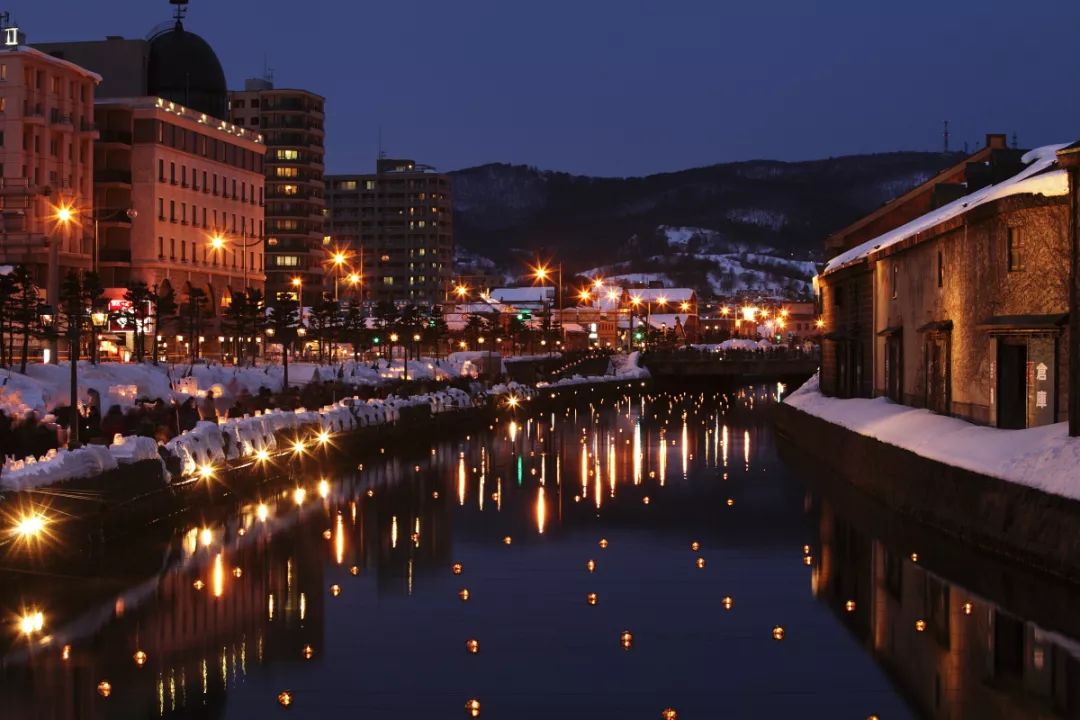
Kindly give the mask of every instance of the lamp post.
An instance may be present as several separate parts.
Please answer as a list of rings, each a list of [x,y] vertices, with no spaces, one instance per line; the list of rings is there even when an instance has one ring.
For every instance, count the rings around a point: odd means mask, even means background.
[[[420,358],[420,346],[421,336],[418,332],[413,334],[414,348],[414,356],[419,362]]]
[[[295,289],[297,298],[298,318],[298,327],[303,327],[303,312],[302,291],[303,281],[300,276],[294,276],[291,280],[291,284]]]
[[[98,308],[90,313],[92,346],[91,350],[92,364],[98,365],[100,352],[99,343],[99,334],[106,325],[108,320],[108,314],[103,308]]]
[[[69,429],[68,448],[73,449],[79,447],[79,423],[77,378],[78,366],[78,348],[80,340],[80,332],[83,315],[82,304],[78,297],[73,297],[68,312],[68,325],[67,332],[69,343],[70,385],[69,406]],[[57,319],[55,307],[49,305],[39,306],[39,319],[44,331],[55,336],[54,331]]]
[[[55,224],[54,231],[49,239],[49,257],[46,275],[46,289],[47,299],[54,307],[59,307],[60,277],[60,244],[62,240],[60,236],[61,230],[67,230],[76,217],[76,211],[72,205],[62,203],[54,208],[53,220]],[[50,353],[53,363],[59,363],[59,342],[58,335],[52,334],[50,341]]]
[[[628,336],[628,352],[633,351],[634,322],[637,310],[642,301],[640,296],[631,296],[630,301],[631,308],[629,313],[630,317],[630,324]]]
[[[562,294],[563,272],[561,261],[554,269],[542,264],[538,264],[533,270],[534,277],[540,282],[544,282],[550,278],[553,273],[558,273],[556,304],[559,310],[559,326],[560,330],[559,335],[562,336]]]
[[[334,299],[336,303],[339,299],[339,282],[342,268],[346,265],[348,258],[347,252],[336,250],[330,255],[330,263],[334,271]]]
[[[394,346],[399,341],[399,336],[396,332],[389,334],[390,345],[389,349],[390,363],[392,367]],[[404,346],[403,381],[408,382],[408,372],[407,365],[408,357],[407,346]]]

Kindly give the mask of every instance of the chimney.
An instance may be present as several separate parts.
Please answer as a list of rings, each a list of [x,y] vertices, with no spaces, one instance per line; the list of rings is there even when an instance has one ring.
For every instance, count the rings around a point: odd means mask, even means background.
[[[1007,138],[1007,134],[1003,133],[986,133],[986,147],[994,149],[1004,149],[1008,147]]]

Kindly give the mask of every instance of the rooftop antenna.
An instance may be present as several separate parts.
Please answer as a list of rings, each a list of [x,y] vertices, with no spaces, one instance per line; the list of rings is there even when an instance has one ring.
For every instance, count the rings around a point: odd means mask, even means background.
[[[378,137],[377,141],[378,145],[378,159],[385,159],[385,153],[383,149],[382,140],[382,128],[381,123],[378,126]]]
[[[944,124],[943,140],[944,144],[944,153],[948,154],[949,150],[949,121],[945,119]]]
[[[188,8],[187,8],[189,0],[169,0],[169,3],[175,6],[174,17],[176,21],[176,26],[181,29],[182,26],[182,20],[185,18]]]
[[[1012,147],[1015,149],[1019,148],[1018,135],[1015,129],[1012,134]]]

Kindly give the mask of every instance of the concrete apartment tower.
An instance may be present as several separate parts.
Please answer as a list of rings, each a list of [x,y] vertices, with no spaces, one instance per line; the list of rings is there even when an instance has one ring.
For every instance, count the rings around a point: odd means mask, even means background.
[[[230,92],[230,117],[235,126],[263,134],[267,150],[265,159],[266,205],[266,234],[265,241],[267,298],[274,298],[280,292],[295,294],[299,279],[305,305],[312,304],[333,285],[328,260],[333,250],[324,233],[325,197],[324,161],[324,97],[305,90],[276,88],[269,79],[254,79],[246,81],[244,90]]]
[[[0,236],[0,265],[26,265],[39,286],[46,289],[46,300],[55,306],[61,277],[69,271],[90,269],[93,249],[80,217],[92,205],[94,185],[94,95],[101,76],[76,64],[50,56],[27,46],[22,30],[10,24],[6,13],[0,15],[0,146],[0,192],[3,232]]]
[[[450,285],[454,250],[451,183],[448,176],[411,160],[379,158],[375,174],[339,175],[328,176],[328,232],[335,243],[348,248],[363,269],[362,299],[371,302],[387,301],[433,307],[445,303]]]

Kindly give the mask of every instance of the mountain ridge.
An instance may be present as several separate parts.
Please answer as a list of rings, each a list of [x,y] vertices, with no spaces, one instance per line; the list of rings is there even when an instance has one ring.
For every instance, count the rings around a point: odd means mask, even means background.
[[[634,177],[607,177],[580,175],[522,164],[490,163],[450,172],[453,183],[456,236],[461,246],[510,266],[533,256],[558,257],[574,270],[656,255],[668,247],[661,226],[678,226],[708,229],[729,242],[774,248],[781,254],[819,260],[824,237],[962,159],[961,153],[900,151],[842,156],[803,161],[744,160]]]

